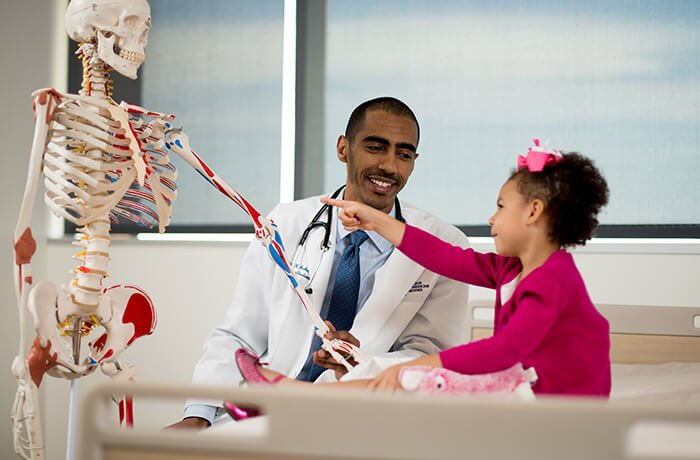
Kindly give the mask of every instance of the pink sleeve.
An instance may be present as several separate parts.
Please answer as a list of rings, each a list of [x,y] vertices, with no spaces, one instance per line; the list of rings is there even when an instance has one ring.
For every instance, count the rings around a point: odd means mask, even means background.
[[[403,237],[398,249],[415,262],[436,273],[465,283],[495,289],[499,272],[506,258],[492,253],[483,254],[470,249],[465,249],[448,243],[425,231],[407,224]]]
[[[507,324],[503,325],[497,334],[492,337],[465,344],[442,351],[439,355],[444,367],[453,371],[466,374],[475,374],[499,371],[508,368],[527,357],[540,345],[560,316],[562,307],[566,304],[566,289],[553,271],[534,271],[522,281],[522,285],[517,288],[512,301],[517,303],[517,309]]]

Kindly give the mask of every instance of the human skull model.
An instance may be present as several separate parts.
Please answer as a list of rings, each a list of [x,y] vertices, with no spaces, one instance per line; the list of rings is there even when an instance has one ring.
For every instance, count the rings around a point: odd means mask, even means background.
[[[99,58],[120,74],[132,79],[136,79],[138,69],[145,59],[145,50],[148,34],[151,24],[150,7],[146,0],[72,0],[67,9],[65,19],[67,32],[71,39],[81,43],[96,43]]]

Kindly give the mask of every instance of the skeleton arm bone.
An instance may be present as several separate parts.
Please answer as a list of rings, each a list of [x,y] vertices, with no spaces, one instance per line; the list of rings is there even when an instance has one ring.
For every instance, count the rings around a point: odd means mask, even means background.
[[[38,384],[29,376],[26,359],[25,327],[29,286],[32,282],[31,271],[31,259],[36,248],[36,243],[33,238],[30,227],[31,219],[41,172],[43,153],[46,145],[52,112],[60,96],[54,89],[37,90],[33,95],[33,104],[35,119],[35,128],[30,157],[27,179],[14,237],[14,253],[15,257],[14,274],[15,289],[19,313],[19,352],[12,365],[12,371],[19,383],[12,412],[15,451],[25,458],[43,458],[43,437],[39,414]]]
[[[361,352],[356,346],[338,339],[329,340],[324,336],[330,330],[318,313],[313,308],[306,292],[302,289],[292,271],[285,255],[284,247],[281,236],[275,224],[262,216],[254,207],[221,178],[191,149],[187,135],[179,130],[172,130],[165,145],[182,158],[213,186],[237,204],[247,214],[251,217],[255,228],[255,235],[259,242],[265,246],[271,259],[284,271],[311,320],[317,335],[322,339],[322,348],[328,352],[336,361],[344,365],[349,371],[352,367],[348,362],[337,350],[342,350],[360,362],[367,359],[367,355]]]
[[[44,151],[46,146],[51,116],[61,95],[52,89],[37,90],[33,95],[33,104],[35,119],[35,127],[24,194],[15,231],[15,268],[15,287],[19,310],[20,326],[20,333],[19,356],[23,358],[25,354],[24,321],[25,321],[27,290],[32,281],[31,276],[31,258],[34,252],[36,245],[31,233],[30,225],[39,182],[40,178]]]

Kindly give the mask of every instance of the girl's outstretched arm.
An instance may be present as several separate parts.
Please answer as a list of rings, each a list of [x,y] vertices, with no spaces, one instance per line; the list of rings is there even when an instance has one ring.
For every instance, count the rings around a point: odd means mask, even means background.
[[[346,230],[350,231],[359,230],[366,230],[375,231],[395,246],[399,246],[403,237],[405,229],[405,224],[397,220],[385,213],[369,206],[358,202],[322,197],[321,202],[340,208],[339,217]]]
[[[416,366],[439,367],[443,367],[439,354],[432,354],[423,356],[410,361],[401,363],[390,367],[381,372],[380,374],[368,383],[367,388],[371,390],[394,391],[398,391],[403,390],[399,378],[401,369],[405,367]]]

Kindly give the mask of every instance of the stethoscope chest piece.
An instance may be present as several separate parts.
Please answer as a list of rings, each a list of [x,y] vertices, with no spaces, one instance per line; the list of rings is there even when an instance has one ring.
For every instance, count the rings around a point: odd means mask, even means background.
[[[321,226],[309,232],[306,243],[297,246],[292,261],[292,270],[298,278],[299,283],[308,291],[310,285],[313,281],[319,269],[325,255],[331,248],[333,244],[329,243],[327,247],[322,244],[324,230]],[[318,247],[319,249],[315,251],[308,250],[312,247]]]

